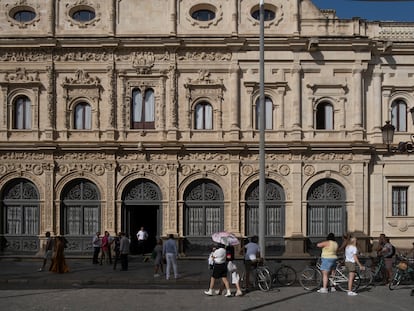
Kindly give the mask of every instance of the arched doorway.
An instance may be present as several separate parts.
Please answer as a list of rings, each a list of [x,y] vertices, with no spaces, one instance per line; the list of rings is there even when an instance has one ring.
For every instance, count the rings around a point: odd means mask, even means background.
[[[160,189],[156,184],[149,180],[145,179],[140,179],[129,184],[124,191],[122,198],[123,202],[121,219],[122,225],[122,230],[131,238],[131,253],[134,254],[138,253],[136,233],[141,229],[139,228],[144,227],[148,234],[148,239],[145,245],[145,253],[151,252],[155,245],[157,237],[160,237],[161,231],[161,202],[162,198]]]
[[[266,254],[275,255],[280,255],[284,250],[283,237],[285,233],[285,196],[283,188],[277,183],[267,178],[265,188],[265,196],[266,224],[265,232],[266,240]],[[249,237],[259,234],[259,181],[255,181],[248,189],[246,193],[245,224],[245,234]]]
[[[12,251],[23,252],[28,251],[30,252],[38,250],[38,238],[40,227],[39,194],[35,185],[31,182],[22,178],[18,178],[8,183],[5,187],[2,193],[1,209],[0,236],[0,243],[2,250],[5,246],[7,251]]]
[[[347,221],[346,200],[345,189],[340,183],[332,179],[323,179],[313,184],[307,195],[307,236],[311,242],[317,241],[325,238],[329,233],[333,232],[337,238],[341,237],[347,230]]]

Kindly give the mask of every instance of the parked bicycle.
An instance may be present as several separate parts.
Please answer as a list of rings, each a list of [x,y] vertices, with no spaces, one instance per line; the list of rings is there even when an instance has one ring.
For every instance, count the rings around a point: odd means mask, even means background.
[[[270,271],[269,267],[265,266],[261,260],[252,271],[253,279],[253,288],[258,288],[262,291],[269,291],[272,287],[272,275]],[[240,278],[240,286],[243,291],[247,291],[246,276],[246,272],[243,272]]]
[[[385,283],[386,271],[384,259],[383,257],[379,257],[377,263],[370,267],[371,266],[366,266],[365,270],[359,270],[359,267],[357,267],[357,271],[360,279],[360,284],[359,288],[360,290],[366,288],[375,283]]]
[[[320,270],[320,258],[317,263],[313,266],[309,266],[302,271],[299,277],[299,281],[301,285],[305,290],[309,290],[311,291],[319,289],[322,285],[322,273]],[[329,281],[330,287],[337,287],[343,291],[348,291],[348,271],[341,261],[338,261],[333,274],[329,277]],[[361,279],[357,271],[353,282],[352,291],[356,291],[359,287]]]
[[[289,286],[293,285],[296,281],[297,277],[297,273],[295,269],[292,267],[288,265],[282,263],[280,266],[276,267],[275,271],[272,275],[272,283],[274,286],[278,284],[282,286]]]
[[[414,264],[410,262],[408,258],[402,255],[397,255],[397,262],[395,271],[389,284],[389,290],[393,290],[397,288],[401,282],[408,281],[414,281]]]

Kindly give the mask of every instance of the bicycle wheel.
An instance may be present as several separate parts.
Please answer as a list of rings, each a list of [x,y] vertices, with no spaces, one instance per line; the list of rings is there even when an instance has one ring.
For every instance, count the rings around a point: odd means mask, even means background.
[[[360,281],[359,290],[364,289],[371,285],[373,281],[373,275],[371,270],[369,269],[365,269],[363,270],[359,270],[357,275],[355,276],[360,278]]]
[[[400,283],[402,278],[402,274],[400,270],[398,269],[397,269],[394,274],[392,278],[390,283],[389,284],[389,289],[392,290],[396,289]]]
[[[276,278],[279,284],[283,286],[290,286],[294,284],[296,280],[296,271],[291,267],[286,265],[282,265],[276,272]]]
[[[244,271],[240,276],[239,283],[240,287],[242,291],[246,291],[246,275]]]
[[[299,277],[299,282],[304,289],[307,290],[312,291],[317,289],[321,287],[322,281],[322,275],[320,271],[314,267],[306,267],[301,273]]]
[[[268,269],[263,267],[259,269],[257,269],[256,281],[257,279],[257,284],[260,290],[265,291],[269,291],[271,288],[272,282],[272,278],[270,273]]]
[[[334,281],[334,285],[338,286],[340,290],[344,291],[348,291],[348,286],[349,274],[348,270],[344,267],[338,267],[335,271],[335,276],[333,280]],[[356,271],[352,286],[352,291],[355,292],[359,287],[361,281],[359,275]]]

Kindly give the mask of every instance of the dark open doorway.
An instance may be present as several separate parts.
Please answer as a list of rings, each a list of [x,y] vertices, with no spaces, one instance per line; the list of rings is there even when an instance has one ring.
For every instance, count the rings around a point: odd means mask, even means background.
[[[138,254],[138,243],[136,235],[140,228],[144,227],[148,234],[148,238],[145,244],[145,253],[151,253],[155,246],[157,237],[159,237],[159,207],[152,205],[126,205],[124,208],[124,222],[123,222],[126,233],[128,234],[131,240],[131,254]]]

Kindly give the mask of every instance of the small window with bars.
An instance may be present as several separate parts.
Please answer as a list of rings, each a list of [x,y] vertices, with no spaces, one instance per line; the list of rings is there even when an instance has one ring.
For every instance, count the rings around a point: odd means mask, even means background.
[[[404,186],[396,186],[392,187],[392,216],[407,216],[407,211],[408,191],[408,187]]]

